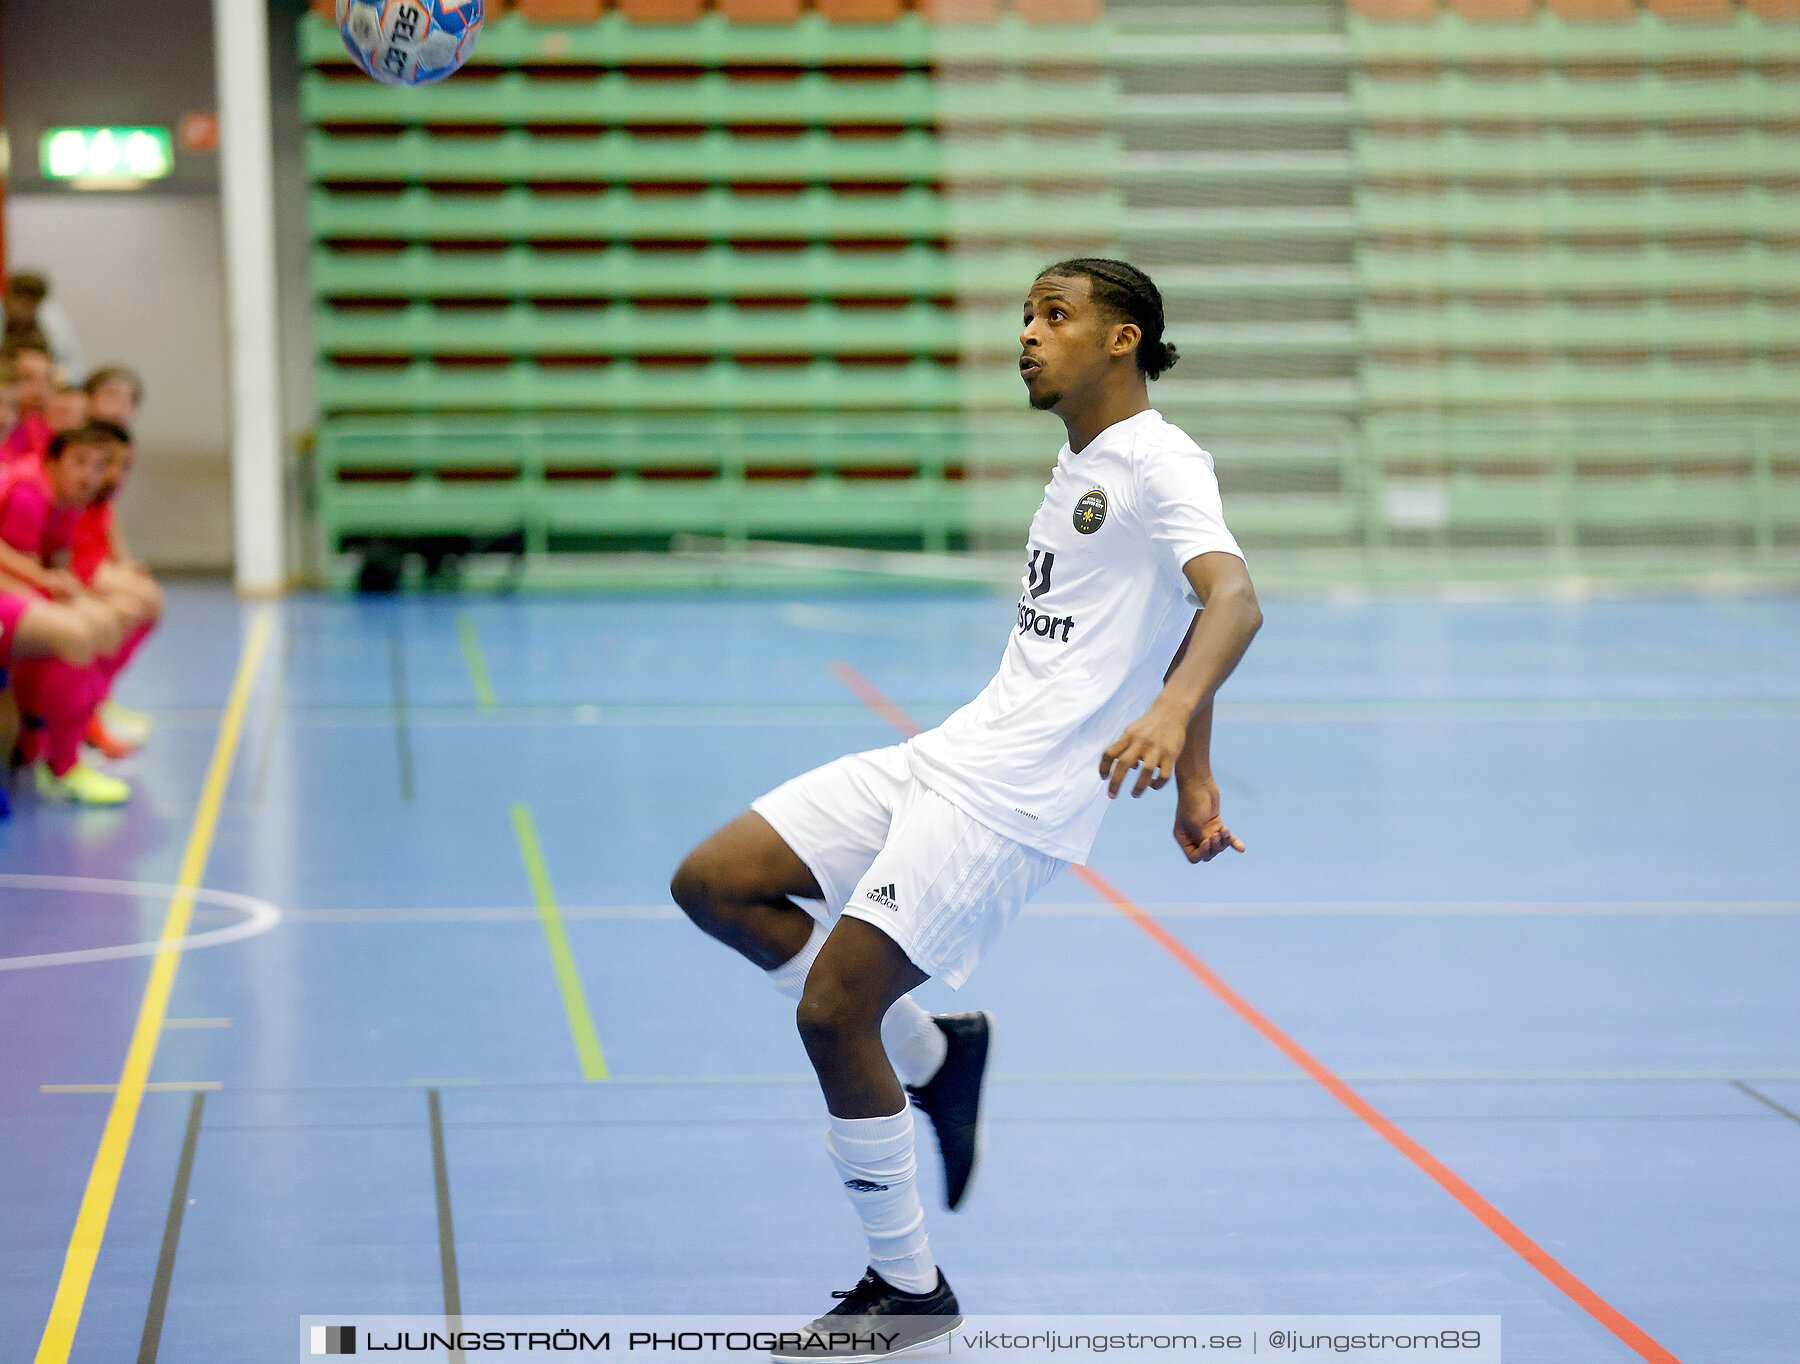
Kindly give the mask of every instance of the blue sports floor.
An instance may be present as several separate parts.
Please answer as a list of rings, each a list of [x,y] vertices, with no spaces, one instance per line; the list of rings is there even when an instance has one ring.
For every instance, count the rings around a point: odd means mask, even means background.
[[[787,775],[895,736],[830,670],[841,659],[927,724],[978,690],[996,663],[1014,607],[993,597],[292,601],[277,607],[201,883],[279,907],[272,929],[184,953],[70,1356],[91,1364],[143,1359],[148,1316],[161,1360],[213,1364],[289,1359],[301,1314],[442,1312],[450,1248],[466,1313],[729,1311],[813,1315],[862,1271],[862,1242],[821,1149],[821,1110],[784,1000],[669,907],[666,879],[687,847]],[[1800,600],[1639,598],[1577,602],[1269,601],[1264,632],[1222,702],[1215,748],[1230,821],[1250,851],[1190,869],[1169,838],[1169,792],[1113,812],[1093,865],[1251,1003],[1683,1364],[1792,1364],[1800,1336]],[[928,986],[928,1005],[991,1008],[1000,1020],[988,1163],[964,1213],[928,1209],[937,1255],[969,1310],[1002,1313],[1498,1313],[1510,1364],[1633,1361],[1634,1351],[1254,1030],[1142,928],[1071,875],[1056,882],[959,996]],[[156,940],[171,894],[21,876],[175,883],[253,609],[217,589],[182,588],[122,695],[160,723],[124,812],[76,812],[22,796],[0,839],[0,1355],[0,1362],[36,1353],[152,969],[147,955],[93,960],[91,949]],[[266,927],[268,912],[202,898],[192,931]],[[18,957],[89,952],[54,966]]]

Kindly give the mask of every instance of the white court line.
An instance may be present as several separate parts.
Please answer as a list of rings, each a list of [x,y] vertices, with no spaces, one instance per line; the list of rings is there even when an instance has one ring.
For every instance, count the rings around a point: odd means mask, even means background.
[[[1800,915],[1800,901],[1560,902],[1240,902],[1149,904],[1146,909],[1159,917],[1410,916],[1425,917],[1514,917]],[[288,910],[285,917],[291,923],[420,923],[537,921],[538,911],[529,907],[451,907]],[[676,920],[685,917],[672,905],[565,906],[560,912],[566,920]],[[1115,918],[1117,912],[1107,905],[1091,903],[1047,903],[1026,906],[1020,917],[1071,918]]]
[[[0,958],[0,970],[16,970],[114,960],[215,946],[250,938],[268,932],[281,922],[284,912],[268,901],[232,892],[198,888],[189,893],[195,902],[240,911],[247,917],[239,923],[166,942],[156,940],[105,947]],[[48,875],[0,874],[0,888],[144,896],[168,897],[181,892],[179,887],[156,883]]]

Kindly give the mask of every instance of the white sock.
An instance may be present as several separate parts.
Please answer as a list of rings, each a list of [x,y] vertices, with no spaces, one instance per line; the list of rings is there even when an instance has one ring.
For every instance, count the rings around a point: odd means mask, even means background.
[[[805,945],[788,961],[766,973],[774,987],[779,993],[797,1002],[801,999],[807,977],[829,934],[824,926],[814,921],[811,935]]]
[[[917,1192],[912,1115],[908,1107],[891,1116],[861,1119],[831,1118],[826,1143],[868,1239],[871,1265],[887,1283],[905,1292],[926,1293],[936,1287],[937,1271],[928,1246],[921,1203]]]
[[[882,1021],[881,1032],[883,1046],[903,1083],[915,1086],[926,1084],[944,1062],[949,1041],[930,1015],[907,994],[894,1003]],[[788,961],[766,973],[777,992],[798,1003],[811,968],[829,935],[825,927],[815,922],[807,943]]]
[[[947,1055],[948,1039],[929,1014],[909,994],[901,997],[890,1007],[881,1024],[881,1036],[884,1048],[903,1083],[914,1087],[926,1084],[937,1072]]]

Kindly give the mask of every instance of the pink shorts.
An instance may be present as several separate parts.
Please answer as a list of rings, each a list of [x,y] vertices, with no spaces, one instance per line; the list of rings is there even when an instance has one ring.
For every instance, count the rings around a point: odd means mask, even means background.
[[[0,591],[0,669],[4,669],[11,660],[14,638],[18,624],[31,604],[27,599]]]

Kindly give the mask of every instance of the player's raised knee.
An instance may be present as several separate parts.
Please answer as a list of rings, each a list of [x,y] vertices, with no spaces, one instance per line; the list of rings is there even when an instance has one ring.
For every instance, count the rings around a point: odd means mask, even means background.
[[[716,839],[709,839],[686,856],[670,880],[670,895],[693,922],[709,932],[735,921],[747,900],[754,897],[743,873],[717,845]]]
[[[881,1013],[873,1008],[871,992],[827,966],[816,965],[808,978],[796,1011],[796,1023],[803,1040],[810,1047],[818,1043],[832,1044],[861,1033],[878,1032]]]
[[[796,1009],[796,1025],[803,1041],[809,1050],[819,1045],[831,1045],[850,1033],[850,1011],[842,992],[824,987],[816,987],[810,978]]]
[[[704,844],[686,856],[671,878],[670,893],[675,902],[691,918],[715,918],[717,896],[710,858]]]

